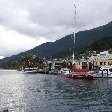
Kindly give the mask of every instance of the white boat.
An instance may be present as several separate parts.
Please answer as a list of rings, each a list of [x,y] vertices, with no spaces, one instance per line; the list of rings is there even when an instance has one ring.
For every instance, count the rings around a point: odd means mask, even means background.
[[[102,66],[99,71],[99,73],[103,74],[103,77],[107,77],[112,78],[112,66]]]
[[[23,73],[37,73],[37,67],[26,67],[22,69]]]

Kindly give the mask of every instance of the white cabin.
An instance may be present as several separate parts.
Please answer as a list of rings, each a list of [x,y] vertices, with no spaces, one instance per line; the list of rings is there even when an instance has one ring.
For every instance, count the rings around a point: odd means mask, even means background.
[[[107,74],[108,72],[108,75],[112,75],[112,66],[102,66],[99,71],[99,73],[102,73],[103,71],[103,74]]]

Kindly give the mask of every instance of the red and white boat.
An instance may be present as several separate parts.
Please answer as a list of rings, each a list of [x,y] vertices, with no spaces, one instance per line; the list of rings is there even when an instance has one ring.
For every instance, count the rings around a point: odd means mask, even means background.
[[[81,73],[70,73],[68,74],[64,74],[64,76],[68,78],[79,79],[93,79],[94,77],[94,76],[90,74],[87,74],[83,73],[85,74]]]
[[[68,73],[63,73],[64,77],[75,79],[92,79],[97,78],[98,74],[96,73],[91,73],[77,72],[72,72]]]
[[[70,69],[63,69],[61,72],[64,76],[68,78],[79,79],[92,79],[96,77],[98,75],[95,73],[90,73],[88,69],[83,69],[77,68],[74,64],[73,66],[74,62],[74,51],[73,53],[73,62],[72,63],[73,67]],[[75,24],[76,24],[76,7],[74,4],[75,8]],[[74,44],[75,46],[75,30],[73,31],[74,39]],[[72,47],[74,48],[74,46]],[[74,25],[74,26],[75,26],[75,25]]]
[[[75,79],[93,79],[98,77],[98,73],[93,72],[89,72],[89,70],[88,69],[84,69],[76,68],[74,65],[71,70],[69,69],[64,69],[62,73],[64,76],[65,77]]]

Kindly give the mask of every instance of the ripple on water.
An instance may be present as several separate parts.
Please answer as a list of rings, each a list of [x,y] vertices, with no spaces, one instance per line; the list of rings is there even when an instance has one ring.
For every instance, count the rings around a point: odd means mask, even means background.
[[[23,74],[19,72],[15,71],[0,71],[0,111],[1,111],[5,109],[9,109],[10,112],[72,112],[76,111],[77,112],[104,112],[112,111],[112,83],[112,79],[106,80],[78,80],[72,80],[65,78],[61,76],[46,75],[36,74]]]

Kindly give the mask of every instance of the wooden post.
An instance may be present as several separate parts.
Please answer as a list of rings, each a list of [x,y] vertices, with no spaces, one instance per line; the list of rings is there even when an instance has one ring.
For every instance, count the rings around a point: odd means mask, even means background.
[[[108,77],[108,68],[107,70],[107,79]]]
[[[102,79],[103,77],[103,69],[102,71]]]

